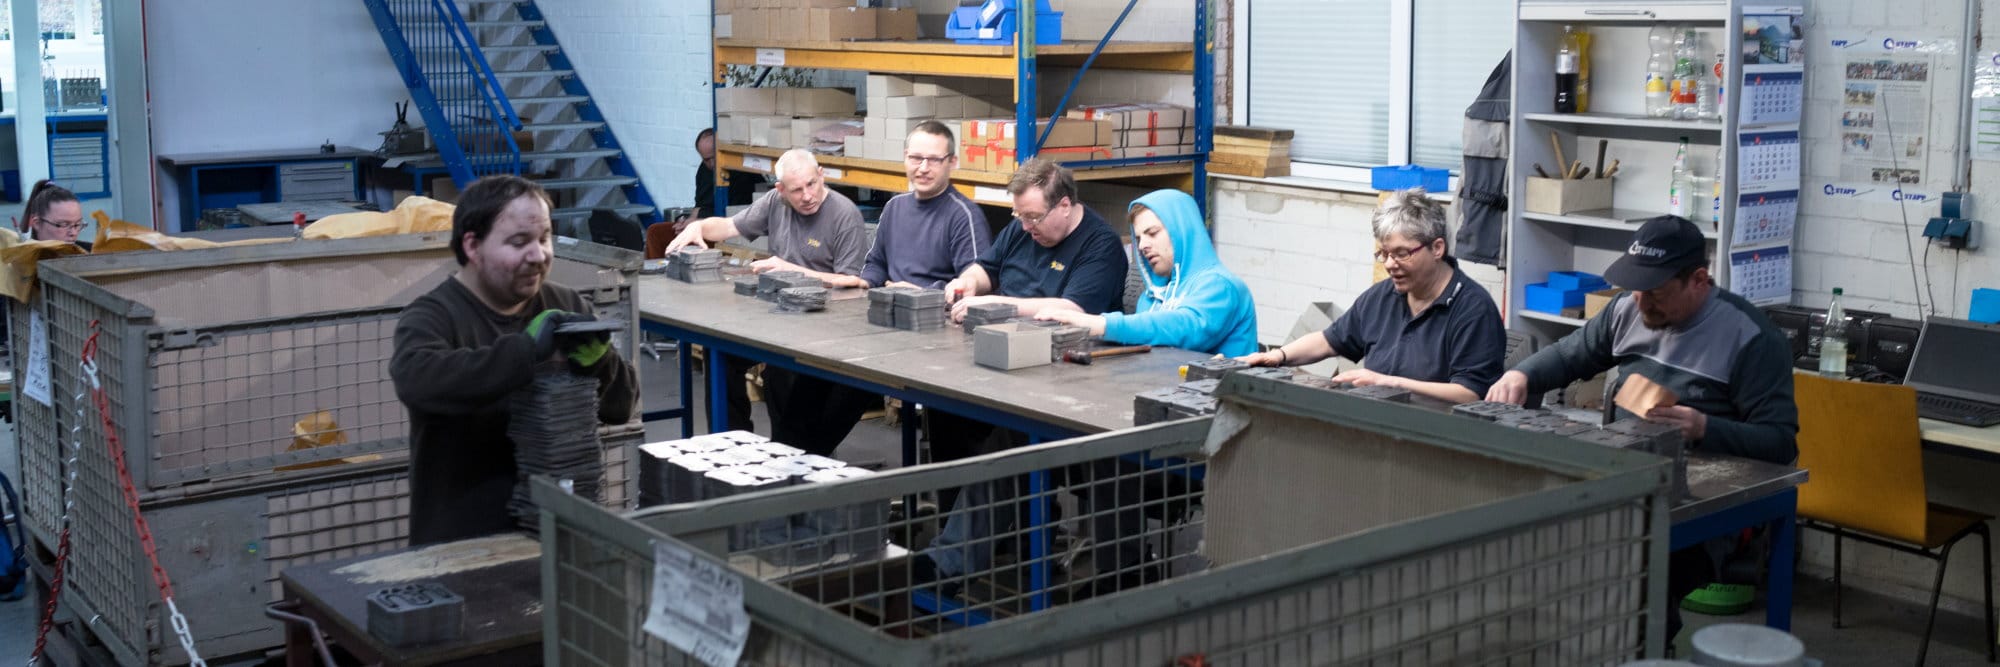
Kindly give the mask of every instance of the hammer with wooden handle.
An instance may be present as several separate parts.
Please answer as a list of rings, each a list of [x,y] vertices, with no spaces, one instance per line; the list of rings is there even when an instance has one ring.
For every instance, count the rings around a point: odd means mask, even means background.
[[[1095,359],[1151,352],[1152,345],[1135,345],[1131,346],[1113,347],[1089,351],[1072,350],[1064,353],[1064,360],[1073,363],[1084,365],[1091,365]]]

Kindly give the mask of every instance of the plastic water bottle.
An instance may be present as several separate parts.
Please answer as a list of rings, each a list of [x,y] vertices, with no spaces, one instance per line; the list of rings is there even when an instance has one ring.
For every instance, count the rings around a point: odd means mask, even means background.
[[[1669,214],[1684,218],[1690,218],[1692,206],[1691,200],[1693,193],[1692,175],[1687,165],[1688,141],[1687,137],[1681,137],[1671,175],[1669,195]]]
[[[1683,30],[1675,42],[1674,65],[1672,88],[1673,117],[1682,120],[1694,120],[1698,118],[1698,97],[1696,89],[1700,78],[1695,61],[1698,37],[1694,29]]]
[[[1556,59],[1554,109],[1555,113],[1576,113],[1578,109],[1578,98],[1580,45],[1572,26],[1564,26],[1564,34]]]
[[[1697,117],[1702,120],[1715,120],[1719,118],[1719,79],[1708,71],[1704,71],[1697,74],[1696,98],[1697,102]],[[1718,53],[1716,67],[1710,69],[1719,69],[1721,65],[1720,61],[1721,55]]]
[[[1824,376],[1843,379],[1846,377],[1847,355],[1846,337],[1848,324],[1841,304],[1842,288],[1834,287],[1832,293],[1832,298],[1827,311],[1819,348],[1819,373]]]
[[[1726,170],[1723,147],[1718,145],[1715,156],[1715,164],[1711,180],[1710,220],[1713,231],[1720,232],[1721,204],[1724,193],[1724,181]]]
[[[1670,117],[1672,109],[1669,79],[1672,73],[1672,50],[1674,30],[1669,26],[1661,25],[1653,28],[1649,36],[1649,45],[1651,52],[1648,62],[1644,91],[1647,116],[1658,118]]]

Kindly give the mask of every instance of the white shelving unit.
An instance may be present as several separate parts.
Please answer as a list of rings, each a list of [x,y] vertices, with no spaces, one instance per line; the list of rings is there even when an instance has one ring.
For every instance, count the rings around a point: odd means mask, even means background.
[[[1674,153],[1681,137],[1690,140],[1689,161],[1697,176],[1695,191],[1705,195],[1717,164],[1739,165],[1747,148],[1765,156],[1768,146],[1788,135],[1795,144],[1799,123],[1750,123],[1742,104],[1747,74],[1761,85],[1760,75],[1777,72],[1802,82],[1803,63],[1744,65],[1744,17],[1803,10],[1799,6],[1739,0],[1654,0],[1646,3],[1611,0],[1519,0],[1515,48],[1506,305],[1509,326],[1546,340],[1562,337],[1584,320],[1523,309],[1525,285],[1542,282],[1550,271],[1576,270],[1599,273],[1624,252],[1641,220],[1665,214]],[[1788,258],[1796,216],[1797,150],[1792,151],[1789,183],[1767,177],[1746,183],[1737,167],[1724,170],[1717,224],[1711,224],[1709,197],[1696,197],[1693,219],[1710,239],[1711,272],[1720,286],[1733,289],[1732,255]],[[1719,120],[1673,120],[1646,116],[1644,94],[1649,32],[1661,24],[1686,26],[1702,36],[1698,62],[1709,67],[1716,52],[1728,53]],[[1526,182],[1538,166],[1557,165],[1551,134],[1567,157],[1594,168],[1600,140],[1606,147],[1605,165],[1617,159],[1612,208],[1557,215],[1525,212]],[[1585,114],[1553,113],[1554,63],[1565,25],[1584,27],[1592,33],[1590,108]],[[1753,210],[1760,222],[1738,234],[1739,203],[1769,204],[1758,196],[1780,200],[1792,192],[1790,213],[1773,216],[1769,205]],[[1789,277],[1779,296],[1768,274],[1748,277],[1771,292],[1759,302],[1789,302]]]

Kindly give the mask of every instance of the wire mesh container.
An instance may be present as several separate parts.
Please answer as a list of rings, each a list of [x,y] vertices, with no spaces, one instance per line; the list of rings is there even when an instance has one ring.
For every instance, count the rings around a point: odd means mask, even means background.
[[[1294,384],[1234,374],[1224,381],[1218,415],[1033,446],[956,462],[615,515],[538,484],[544,558],[545,660],[549,665],[694,665],[691,655],[643,629],[650,615],[690,610],[654,599],[655,564],[662,554],[726,571],[734,579],[750,622],[741,662],[754,665],[943,664],[1105,665],[1430,664],[1481,665],[1616,664],[1663,650],[1668,470],[1661,459]],[[910,511],[934,499],[938,514]]]

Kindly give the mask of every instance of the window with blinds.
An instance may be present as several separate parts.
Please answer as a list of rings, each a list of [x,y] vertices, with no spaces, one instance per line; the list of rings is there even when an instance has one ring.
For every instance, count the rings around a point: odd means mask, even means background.
[[[1247,55],[1245,117],[1251,125],[1294,129],[1292,158],[1301,163],[1362,167],[1406,162],[1459,169],[1463,112],[1513,41],[1514,3],[1503,0],[1241,0],[1249,3],[1246,29],[1238,43]]]

